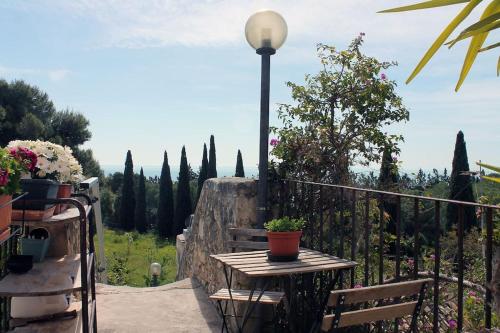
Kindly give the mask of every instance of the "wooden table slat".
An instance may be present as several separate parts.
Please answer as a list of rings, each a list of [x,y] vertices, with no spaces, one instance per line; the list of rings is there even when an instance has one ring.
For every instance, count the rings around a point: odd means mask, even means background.
[[[300,267],[319,266],[317,265],[332,263],[332,261],[330,258],[319,257],[315,258],[312,258],[304,260],[299,260],[288,262],[274,262],[268,261],[264,262],[243,264],[236,265],[232,264],[231,267],[235,269],[241,269],[247,271],[263,269],[269,268],[272,269]]]
[[[337,262],[329,264],[318,265],[307,267],[301,267],[282,269],[267,269],[263,270],[246,272],[245,270],[235,269],[250,277],[278,276],[282,275],[299,274],[331,270],[348,269],[356,266],[358,263],[346,261],[348,262]]]

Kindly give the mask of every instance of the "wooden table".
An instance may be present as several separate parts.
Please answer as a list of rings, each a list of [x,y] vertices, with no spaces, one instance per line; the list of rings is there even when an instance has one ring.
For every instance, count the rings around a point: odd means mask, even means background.
[[[325,272],[335,272],[330,280],[327,284],[327,290],[333,290],[338,280],[340,272],[351,269],[358,263],[340,258],[309,249],[301,248],[299,252],[299,256],[297,260],[288,262],[273,262],[268,260],[267,254],[268,250],[258,251],[242,252],[211,255],[211,257],[223,264],[225,277],[228,289],[231,290],[233,271],[239,272],[245,276],[251,278],[252,284],[249,297],[246,306],[241,325],[237,324],[241,333],[255,306],[259,301],[263,294],[269,286],[270,278],[283,278],[310,273]],[[322,311],[326,305],[327,297],[321,301],[318,311]],[[234,301],[230,292],[231,303],[234,311],[235,310]],[[254,294],[256,291],[258,295],[255,302],[249,301],[255,299]]]

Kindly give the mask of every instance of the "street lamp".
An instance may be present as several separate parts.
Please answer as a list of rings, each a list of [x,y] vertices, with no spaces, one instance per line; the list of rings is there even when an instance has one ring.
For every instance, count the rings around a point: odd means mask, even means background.
[[[155,262],[152,262],[150,266],[151,282],[151,286],[154,287],[158,286],[159,282],[159,278],[161,274],[161,266],[159,263]]]
[[[270,83],[270,56],[276,53],[277,49],[282,46],[286,39],[288,30],[287,25],[283,17],[277,12],[270,10],[262,10],[253,14],[248,20],[245,27],[245,35],[248,42],[256,51],[257,54],[261,55],[261,92],[260,115],[260,142],[259,165],[259,176],[257,206],[257,219],[258,225],[262,228],[266,220],[267,214],[267,193],[268,171],[269,120],[269,105]]]

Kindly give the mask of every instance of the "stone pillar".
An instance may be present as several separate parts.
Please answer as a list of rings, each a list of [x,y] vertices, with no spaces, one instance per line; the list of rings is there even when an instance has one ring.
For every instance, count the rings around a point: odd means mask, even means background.
[[[257,182],[251,179],[227,177],[210,179],[205,181],[194,216],[191,231],[186,235],[184,244],[178,239],[179,250],[183,249],[183,254],[179,261],[179,267],[177,275],[178,280],[190,277],[194,277],[203,285],[207,292],[212,293],[226,286],[223,273],[222,266],[208,256],[212,254],[222,253],[231,251],[226,244],[229,239],[228,228],[236,227],[245,228],[254,228],[256,224],[256,210]],[[234,287],[246,287],[246,281],[240,277],[234,276],[237,283]]]

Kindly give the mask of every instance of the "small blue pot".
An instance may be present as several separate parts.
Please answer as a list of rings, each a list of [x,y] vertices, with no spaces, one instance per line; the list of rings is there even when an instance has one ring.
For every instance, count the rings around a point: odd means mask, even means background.
[[[50,237],[44,239],[36,239],[22,238],[20,239],[21,253],[23,255],[33,255],[33,262],[39,262],[43,261],[47,253],[50,242]]]

